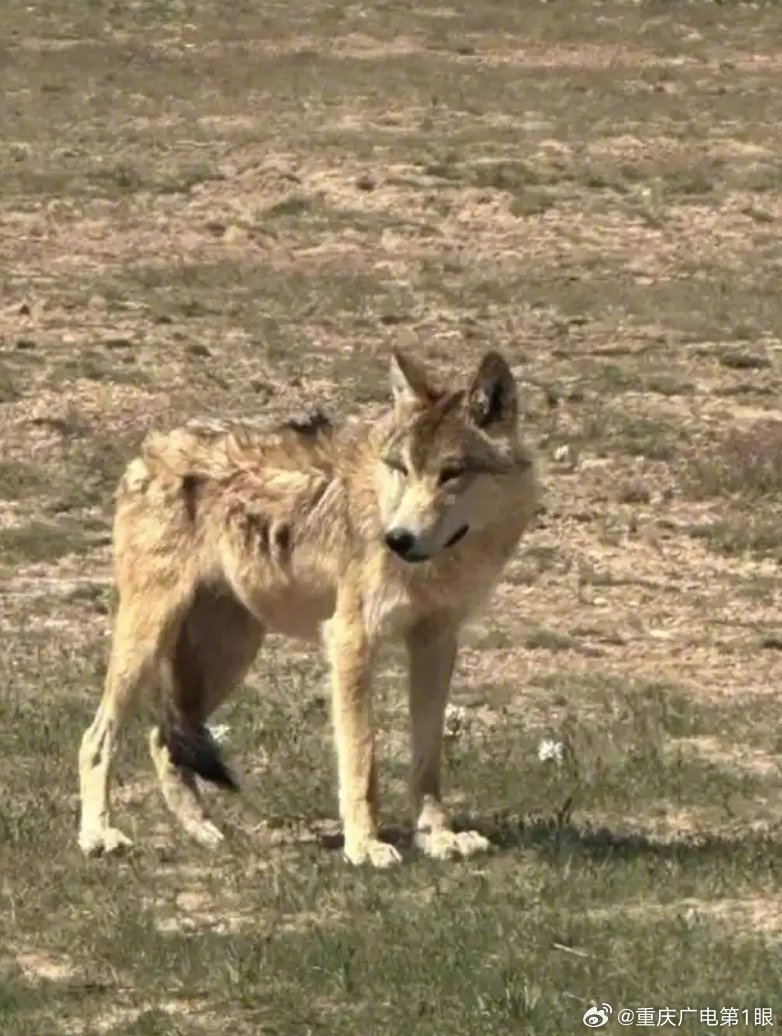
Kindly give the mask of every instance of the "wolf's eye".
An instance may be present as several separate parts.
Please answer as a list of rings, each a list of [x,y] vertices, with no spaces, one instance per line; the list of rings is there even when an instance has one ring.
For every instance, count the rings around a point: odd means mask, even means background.
[[[448,466],[442,469],[439,476],[440,485],[457,480],[465,474],[466,468],[462,466],[454,466]]]
[[[400,461],[393,458],[385,458],[384,462],[391,470],[395,471],[404,476],[408,475],[408,468]]]

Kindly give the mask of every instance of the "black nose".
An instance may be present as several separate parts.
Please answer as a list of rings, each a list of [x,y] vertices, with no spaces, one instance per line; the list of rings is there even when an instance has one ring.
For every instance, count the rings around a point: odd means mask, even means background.
[[[410,553],[414,546],[416,541],[414,535],[404,528],[394,528],[387,533],[385,539],[387,546],[398,555],[404,558]]]

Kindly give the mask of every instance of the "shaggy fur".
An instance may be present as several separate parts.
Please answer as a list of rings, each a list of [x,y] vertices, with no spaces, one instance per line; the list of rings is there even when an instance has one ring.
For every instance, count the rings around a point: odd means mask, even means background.
[[[371,693],[372,662],[381,636],[401,637],[408,647],[412,761],[411,787],[417,845],[433,856],[465,855],[488,844],[477,832],[453,833],[440,798],[440,761],[444,711],[456,655],[459,627],[487,598],[535,510],[537,485],[532,457],[519,439],[515,383],[506,362],[496,353],[488,353],[467,389],[438,391],[419,367],[396,353],[391,362],[392,407],[374,419],[333,428],[323,415],[267,433],[246,427],[194,426],[149,436],[118,488],[114,536],[119,603],[104,696],[80,750],[81,818],[80,845],[86,853],[116,850],[129,842],[109,821],[110,774],[121,730],[143,687],[156,686],[161,691],[161,722],[150,734],[150,749],[166,802],[183,827],[203,845],[219,844],[223,836],[205,814],[194,776],[231,788],[236,784],[205,724],[209,716],[244,677],[268,630],[302,638],[323,638],[331,669],[340,805],[348,860],[385,866],[399,859],[395,848],[379,840]]]

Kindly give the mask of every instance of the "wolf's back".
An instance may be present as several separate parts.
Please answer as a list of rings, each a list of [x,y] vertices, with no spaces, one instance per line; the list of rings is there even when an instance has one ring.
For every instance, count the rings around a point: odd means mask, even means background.
[[[229,445],[232,437],[231,433],[184,427],[167,432],[152,432],[144,441],[141,448],[141,457],[152,475],[165,473],[182,479],[192,477],[214,479],[219,480],[228,476],[236,465],[230,456]]]

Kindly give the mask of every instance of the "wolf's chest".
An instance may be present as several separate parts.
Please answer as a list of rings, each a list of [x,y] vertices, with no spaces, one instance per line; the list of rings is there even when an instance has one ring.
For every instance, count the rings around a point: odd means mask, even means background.
[[[477,607],[483,605],[490,594],[499,573],[499,566],[482,566],[480,570],[469,573],[420,573],[421,578],[403,579],[388,571],[381,577],[369,580],[363,599],[363,619],[366,630],[372,635],[386,637],[401,636],[417,622],[434,613],[452,613],[457,623]]]
[[[400,635],[413,624],[416,616],[416,609],[409,593],[404,587],[393,583],[381,583],[374,586],[364,595],[363,606],[363,617],[365,628],[372,636],[393,637]]]

